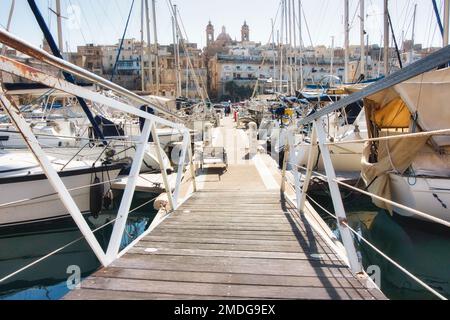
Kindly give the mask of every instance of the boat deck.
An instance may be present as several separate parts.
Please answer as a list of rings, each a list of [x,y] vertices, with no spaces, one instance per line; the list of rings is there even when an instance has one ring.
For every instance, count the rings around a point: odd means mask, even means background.
[[[100,270],[82,282],[81,288],[71,292],[64,298],[70,300],[89,299],[292,299],[386,299],[378,289],[366,289],[364,280],[355,277],[330,244],[318,233],[304,217],[300,217],[286,199],[276,189],[269,190],[256,166],[249,164],[232,166],[224,174],[210,169],[201,180],[201,190],[191,197],[131,250],[108,267]]]

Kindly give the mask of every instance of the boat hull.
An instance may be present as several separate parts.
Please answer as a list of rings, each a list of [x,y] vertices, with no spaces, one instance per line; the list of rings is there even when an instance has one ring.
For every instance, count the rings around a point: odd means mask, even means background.
[[[396,202],[425,213],[437,218],[450,222],[450,184],[448,179],[439,178],[417,177],[408,177],[395,174],[390,174],[391,187],[392,193],[392,200]],[[400,208],[394,208],[394,212],[402,216],[409,217],[421,220],[427,220],[427,219]]]
[[[23,224],[41,221],[61,218],[70,215],[53,188],[44,175],[38,174],[39,175],[23,176],[0,179],[0,186],[2,190],[0,194],[0,227],[17,224]],[[100,167],[69,171],[60,174],[63,182],[67,189],[71,189],[80,188],[69,192],[82,213],[90,211],[90,187],[84,187],[91,185],[96,175],[102,182],[117,178],[122,168],[121,164],[116,166],[108,167],[108,173],[106,167]],[[109,184],[105,184],[105,190],[108,189]]]

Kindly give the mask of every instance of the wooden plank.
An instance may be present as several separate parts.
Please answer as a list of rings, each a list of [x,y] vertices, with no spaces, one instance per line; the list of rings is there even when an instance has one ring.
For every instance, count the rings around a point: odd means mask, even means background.
[[[241,251],[271,252],[297,253],[302,251],[302,247],[298,244],[288,245],[274,245],[261,243],[263,244],[253,245],[240,244],[239,241],[233,241],[233,243],[208,243],[207,241],[200,243],[186,242],[176,239],[172,241],[168,242],[147,241],[145,240],[139,242],[136,246],[138,248],[173,249],[187,249],[216,250]],[[312,255],[328,254],[334,257],[337,257],[332,250],[327,250],[318,247]]]
[[[365,289],[363,283],[351,273],[348,267],[321,236],[289,205],[282,203],[279,192],[270,192],[226,190],[210,190],[198,192],[154,230],[108,268],[102,269],[82,283],[82,289],[68,295],[67,299],[192,299],[196,300],[237,299],[384,299],[380,291]]]
[[[275,298],[280,299],[296,299],[300,298],[307,299],[365,299],[373,299],[369,293],[365,291],[352,289],[346,289],[331,287],[327,288],[307,287],[293,287],[246,285],[232,285],[200,283],[173,282],[169,281],[140,280],[113,278],[96,278],[92,277],[83,282],[83,288],[94,289],[119,290],[123,291],[125,288],[129,288],[136,292],[157,293],[176,295],[215,296],[232,296],[246,298],[271,299]]]
[[[185,257],[171,256],[151,256],[151,257],[140,255],[128,254],[123,257],[112,264],[113,267],[122,268],[158,270],[191,271],[210,272],[233,273],[260,274],[267,275],[308,276],[347,277],[353,277],[347,266],[334,263],[324,263],[308,261],[274,260],[267,261],[260,259],[244,258],[246,259],[224,258]]]
[[[217,249],[213,250],[209,249],[189,248],[166,248],[154,246],[148,247],[134,247],[128,252],[131,254],[139,254],[151,256],[152,255],[161,255],[182,256],[205,257],[219,257],[248,258],[268,259],[287,260],[306,260],[330,262],[341,263],[337,257],[332,257],[325,255],[320,255],[316,253],[308,254],[309,253],[265,251],[255,251],[233,250],[221,250]]]
[[[117,301],[122,300],[196,300],[200,298],[203,300],[240,300],[244,298],[232,297],[208,296],[180,295],[142,292],[132,291],[115,290],[93,289],[82,288],[73,291],[64,297],[64,300],[84,301],[107,300]]]
[[[231,274],[212,272],[198,272],[174,271],[152,270],[135,269],[113,268],[107,268],[95,274],[95,277],[118,278],[126,279],[188,282],[231,284],[262,285],[292,287],[339,287],[345,289],[365,289],[361,282],[353,278],[324,278],[316,277],[269,275],[239,274]]]

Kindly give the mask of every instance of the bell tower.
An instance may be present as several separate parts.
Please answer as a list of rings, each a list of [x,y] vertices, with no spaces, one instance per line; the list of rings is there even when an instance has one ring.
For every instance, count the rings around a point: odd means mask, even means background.
[[[209,46],[213,43],[215,38],[214,35],[214,27],[211,22],[210,20],[209,22],[206,29],[207,41],[207,46]]]
[[[246,22],[247,21],[244,21],[244,25],[242,26],[241,33],[241,40],[242,42],[246,42],[250,41],[250,31],[249,27]]]

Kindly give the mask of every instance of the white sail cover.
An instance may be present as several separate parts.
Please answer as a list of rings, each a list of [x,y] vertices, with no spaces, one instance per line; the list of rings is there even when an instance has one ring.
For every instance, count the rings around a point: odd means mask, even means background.
[[[406,104],[412,115],[417,114],[417,122],[423,131],[431,131],[450,128],[450,68],[446,68],[441,70],[429,72],[402,83],[394,87],[395,90]],[[433,137],[434,143],[439,147],[443,147],[450,146],[450,135],[445,136],[437,136]]]

